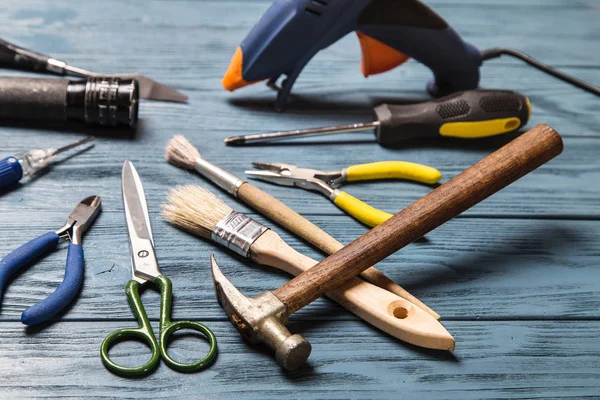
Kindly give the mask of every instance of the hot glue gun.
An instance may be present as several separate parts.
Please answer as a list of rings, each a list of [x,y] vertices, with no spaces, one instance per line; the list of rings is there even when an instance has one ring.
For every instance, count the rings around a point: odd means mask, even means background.
[[[435,79],[426,86],[431,96],[438,97],[459,91],[477,88],[479,83],[479,68],[484,60],[505,54],[520,58],[535,67],[600,96],[600,89],[555,70],[516,50],[499,48],[481,51],[463,40],[454,29],[432,9],[417,0],[275,0],[236,50],[221,84],[230,91],[266,79],[269,85],[278,89],[276,107],[279,111],[284,108],[293,85],[303,68],[317,52],[329,46],[352,31],[358,35],[362,52],[361,70],[365,77],[387,71],[403,63],[411,57],[424,64],[432,70]],[[286,76],[281,86],[277,88],[277,80],[282,75]]]

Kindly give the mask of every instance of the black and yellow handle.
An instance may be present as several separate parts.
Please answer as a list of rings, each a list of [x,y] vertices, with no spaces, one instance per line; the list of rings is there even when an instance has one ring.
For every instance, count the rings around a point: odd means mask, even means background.
[[[467,139],[479,138],[502,134],[514,131],[526,124],[530,116],[531,108],[528,98],[520,93],[512,91],[476,89],[452,94],[432,101],[407,105],[397,105],[381,104],[374,109],[375,118],[379,123],[375,131],[379,144],[393,146],[407,139],[413,138],[442,136]]]

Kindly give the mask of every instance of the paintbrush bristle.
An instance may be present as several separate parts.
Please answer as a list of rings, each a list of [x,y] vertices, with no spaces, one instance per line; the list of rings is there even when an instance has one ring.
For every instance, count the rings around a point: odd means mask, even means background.
[[[178,167],[190,170],[194,168],[196,160],[201,157],[199,151],[182,135],[175,135],[169,142],[166,147],[165,156],[169,162]]]
[[[230,214],[233,210],[219,198],[203,187],[196,185],[187,185],[175,188],[170,191],[167,197],[167,203],[162,205],[162,215],[175,225],[196,235],[206,238],[211,238],[211,234],[217,223]]]

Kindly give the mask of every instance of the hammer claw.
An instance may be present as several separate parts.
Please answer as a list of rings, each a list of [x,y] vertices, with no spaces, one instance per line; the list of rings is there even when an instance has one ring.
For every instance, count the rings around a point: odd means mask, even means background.
[[[307,340],[298,334],[291,334],[285,326],[287,322],[287,315],[284,304],[274,295],[270,292],[264,292],[253,298],[246,297],[224,276],[217,263],[215,257],[211,254],[211,270],[216,294],[220,304],[239,333],[251,343],[264,343],[275,351],[278,363],[284,368],[289,370],[297,368],[306,362],[311,352],[311,346]]]
[[[251,332],[248,332],[248,325],[235,311],[241,309],[246,309],[252,306],[250,300],[245,296],[225,277],[217,263],[214,255],[211,255],[211,267],[214,286],[216,295],[220,305],[225,311],[231,321],[239,332],[247,339],[254,343],[256,342]]]

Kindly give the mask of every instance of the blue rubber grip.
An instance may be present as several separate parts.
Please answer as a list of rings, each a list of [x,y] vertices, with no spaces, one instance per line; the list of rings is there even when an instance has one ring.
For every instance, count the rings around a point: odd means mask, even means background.
[[[21,269],[27,266],[44,254],[56,248],[60,237],[55,232],[49,232],[19,247],[3,258],[0,262],[0,300],[2,297],[3,291],[7,282],[11,277],[13,275]]]
[[[0,160],[0,189],[4,188],[19,182],[23,175],[23,171],[21,165],[15,157],[11,156],[4,159]]]
[[[80,245],[74,244],[69,244],[67,258],[65,274],[63,281],[51,295],[37,304],[25,310],[22,314],[21,320],[23,324],[30,325],[38,324],[47,321],[65,308],[77,295],[83,281],[84,269],[84,256],[83,249]]]

